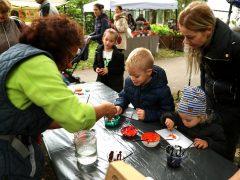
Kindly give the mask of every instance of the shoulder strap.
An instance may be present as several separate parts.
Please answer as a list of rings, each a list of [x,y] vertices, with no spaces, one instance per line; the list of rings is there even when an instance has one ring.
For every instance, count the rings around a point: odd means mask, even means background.
[[[16,19],[14,19],[15,24],[17,25],[18,29],[21,29],[21,25],[19,21]]]
[[[15,23],[17,25],[18,29],[21,29],[22,25],[21,27],[21,22],[20,21],[17,17],[13,16],[11,16],[10,19],[12,19]]]

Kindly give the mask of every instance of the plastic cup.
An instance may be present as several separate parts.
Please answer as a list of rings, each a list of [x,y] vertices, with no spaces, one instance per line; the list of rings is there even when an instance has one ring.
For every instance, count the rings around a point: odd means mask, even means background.
[[[91,130],[84,130],[74,134],[74,141],[76,149],[76,154],[78,162],[81,165],[89,165],[94,163],[97,159],[97,139],[95,133],[95,131]]]

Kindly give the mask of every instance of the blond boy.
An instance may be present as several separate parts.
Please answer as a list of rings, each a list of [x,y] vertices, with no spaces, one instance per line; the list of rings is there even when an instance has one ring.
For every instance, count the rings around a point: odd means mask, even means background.
[[[170,89],[167,84],[168,83],[165,71],[161,67],[154,65],[154,59],[151,53],[148,49],[144,48],[135,48],[130,54],[127,59],[125,64],[125,68],[130,76],[125,80],[125,85],[123,90],[119,93],[119,98],[116,99],[115,103],[117,110],[117,114],[122,114],[131,102],[137,112],[138,120],[147,121],[155,121],[160,120],[161,115],[165,112],[170,111],[174,111],[174,104],[172,95]]]

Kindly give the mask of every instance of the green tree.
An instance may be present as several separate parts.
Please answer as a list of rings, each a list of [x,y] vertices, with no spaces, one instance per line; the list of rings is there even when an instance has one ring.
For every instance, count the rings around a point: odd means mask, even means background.
[[[76,0],[70,0],[63,6],[59,7],[59,12],[67,15],[79,23],[84,29],[84,33],[87,34],[93,31],[94,27],[94,21],[95,17],[94,17],[93,13],[84,13],[83,9],[83,5],[88,3],[92,1],[90,0],[80,0],[82,1]]]

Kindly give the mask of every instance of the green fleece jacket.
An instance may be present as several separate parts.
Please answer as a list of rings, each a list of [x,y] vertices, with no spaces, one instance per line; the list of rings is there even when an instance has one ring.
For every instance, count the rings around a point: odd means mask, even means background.
[[[44,55],[39,55],[24,61],[13,69],[12,69],[8,75],[6,84],[7,92],[9,98],[12,103],[18,108],[23,110],[30,106],[33,103],[40,107],[42,107],[46,113],[50,117],[57,122],[65,129],[70,132],[75,132],[84,129],[89,129],[95,124],[96,120],[96,115],[93,106],[79,102],[78,98],[72,91],[68,89],[64,82],[63,83],[62,77],[54,61],[50,59]]]

